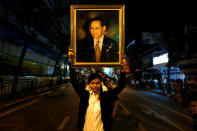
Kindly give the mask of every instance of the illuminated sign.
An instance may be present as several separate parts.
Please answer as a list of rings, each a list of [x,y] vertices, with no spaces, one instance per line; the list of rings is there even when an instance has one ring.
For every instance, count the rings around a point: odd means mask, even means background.
[[[168,53],[155,57],[153,57],[153,65],[162,64],[163,63],[167,63],[168,61]]]
[[[179,73],[180,72],[180,68],[178,67],[171,67],[170,69],[170,73]],[[160,71],[162,73],[168,73],[168,69],[166,68],[161,68]]]

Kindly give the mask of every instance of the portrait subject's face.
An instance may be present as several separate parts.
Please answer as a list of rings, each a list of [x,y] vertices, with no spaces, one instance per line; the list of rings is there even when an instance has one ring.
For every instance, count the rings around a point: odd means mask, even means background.
[[[95,93],[99,93],[98,92],[101,86],[101,80],[98,78],[96,78],[92,80],[89,85],[90,85],[91,90]]]
[[[89,30],[93,38],[99,40],[106,30],[106,26],[102,26],[101,23],[101,21],[97,20],[98,21],[93,21],[90,23]]]

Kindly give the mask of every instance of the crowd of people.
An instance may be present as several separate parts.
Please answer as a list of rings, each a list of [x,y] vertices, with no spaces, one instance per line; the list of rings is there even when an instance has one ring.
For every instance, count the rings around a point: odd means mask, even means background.
[[[193,78],[188,80],[185,85],[182,93],[183,102],[182,102],[187,109],[187,106],[190,112],[191,112],[194,124],[195,125],[193,125],[196,130],[197,128],[197,77],[193,77]]]

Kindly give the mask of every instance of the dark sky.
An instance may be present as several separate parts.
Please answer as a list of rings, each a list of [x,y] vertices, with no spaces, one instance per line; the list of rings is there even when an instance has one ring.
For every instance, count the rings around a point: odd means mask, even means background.
[[[196,4],[194,4],[187,2],[158,1],[159,2],[145,1],[138,1],[138,2],[130,0],[96,0],[92,1],[88,0],[79,0],[80,4],[124,4],[125,6],[125,23],[126,39],[126,43],[132,40],[138,32],[183,32],[183,28],[185,24],[193,24],[196,22],[192,21],[195,19],[196,10],[196,7],[192,7]],[[128,37],[131,36],[133,37]]]

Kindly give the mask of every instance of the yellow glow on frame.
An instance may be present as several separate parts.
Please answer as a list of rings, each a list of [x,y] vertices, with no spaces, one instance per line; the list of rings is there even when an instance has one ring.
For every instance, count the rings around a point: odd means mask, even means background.
[[[119,9],[75,9],[77,10],[81,10],[79,11],[83,10],[87,11],[88,10],[121,10]]]
[[[75,6],[71,7],[71,16],[73,19],[72,18],[71,24],[73,31],[74,36],[71,35],[73,39],[72,40],[73,43],[72,43],[74,50],[75,57],[74,61],[74,65],[78,66],[83,65],[97,66],[98,65],[121,65],[122,63],[122,58],[124,54],[123,53],[124,49],[122,49],[122,45],[124,48],[124,30],[125,32],[124,26],[125,28],[124,22],[125,18],[124,14],[125,6],[123,5],[114,6],[114,8],[119,8],[117,9],[104,9],[106,8],[104,7],[109,8],[107,5],[103,6],[103,9],[88,8],[88,5],[84,5],[84,8],[83,5],[79,5]],[[77,15],[77,11],[88,11],[90,10],[94,11],[98,10],[109,11],[107,10],[115,11],[119,11],[119,29],[119,61],[117,62],[103,62],[99,63],[91,62],[77,62],[76,57],[76,29],[77,31],[76,27]],[[96,8],[101,8],[102,6],[95,5]],[[73,25],[72,26],[72,21],[75,24]],[[110,7],[113,8],[113,6]],[[80,8],[82,9],[79,9]]]
[[[74,17],[75,15],[74,20],[74,27],[75,25],[74,30],[75,28],[74,33],[74,49],[75,53],[74,51],[75,57],[76,57],[76,9],[74,12]],[[76,63],[76,59],[75,60],[74,62]]]

